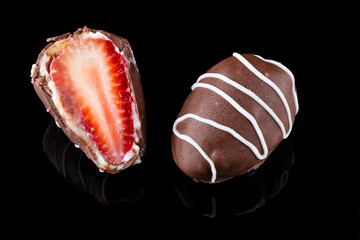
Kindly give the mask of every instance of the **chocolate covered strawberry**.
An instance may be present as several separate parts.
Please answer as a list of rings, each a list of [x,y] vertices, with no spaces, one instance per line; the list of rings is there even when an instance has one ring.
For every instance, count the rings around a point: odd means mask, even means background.
[[[48,39],[51,43],[44,48],[32,70],[32,82],[37,93],[47,109],[55,119],[58,124],[74,144],[82,149],[93,162],[98,166],[100,170],[115,173],[124,169],[139,161],[145,150],[145,123],[144,100],[138,69],[130,45],[127,40],[113,34],[98,30],[93,30],[85,27],[72,34],[65,34],[61,36]]]

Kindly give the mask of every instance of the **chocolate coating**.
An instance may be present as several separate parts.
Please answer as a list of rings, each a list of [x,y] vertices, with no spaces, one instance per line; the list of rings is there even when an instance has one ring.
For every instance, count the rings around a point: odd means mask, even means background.
[[[144,154],[146,146],[146,128],[145,105],[144,97],[137,64],[136,64],[130,44],[127,40],[117,35],[100,30],[91,29],[84,27],[83,29],[79,29],[72,34],[68,33],[55,37],[48,38],[46,42],[50,42],[40,53],[36,62],[33,66],[31,75],[34,88],[37,94],[47,109],[59,126],[74,144],[78,146],[101,170],[111,173],[116,173],[132,165],[139,156],[142,157]],[[134,155],[121,169],[117,169],[108,162],[105,166],[97,162],[93,147],[77,136],[66,124],[62,118],[52,99],[52,93],[48,85],[51,80],[47,76],[40,73],[41,66],[43,59],[50,56],[50,58],[46,66],[47,69],[54,53],[50,53],[47,51],[59,41],[68,38],[75,38],[85,32],[90,32],[94,33],[99,32],[108,37],[123,55],[124,58],[128,60],[126,69],[127,73],[127,77],[131,88],[135,105],[135,110],[139,119],[141,127],[136,133],[139,139],[137,143],[140,149],[138,155]]]
[[[172,139],[172,148],[174,161],[183,172],[197,181],[210,182],[220,182],[238,175],[243,174],[261,165],[276,147],[290,132],[298,108],[296,92],[292,74],[284,66],[251,54],[245,54],[241,55],[234,53],[234,56],[225,59],[208,70],[193,86],[193,90],[186,99],[174,125]],[[233,86],[241,84],[242,89],[250,90],[248,94]],[[215,123],[229,130],[227,132],[214,126]],[[226,78],[235,83],[232,85],[219,78]],[[243,142],[246,141],[253,145],[253,150]],[[278,117],[278,123],[270,113],[271,111]],[[240,135],[245,141],[241,141],[233,136]],[[259,159],[254,151],[258,151],[263,157]],[[275,87],[270,86],[266,81],[272,82]],[[261,134],[266,145],[261,143]],[[239,108],[243,109],[247,114],[240,112]],[[265,105],[271,110],[265,110]],[[284,132],[280,129],[283,124]],[[257,124],[259,131],[255,130]],[[259,71],[258,76],[254,72]],[[280,95],[275,89],[279,89]],[[208,156],[208,161],[204,155]],[[208,73],[217,73],[212,75]]]

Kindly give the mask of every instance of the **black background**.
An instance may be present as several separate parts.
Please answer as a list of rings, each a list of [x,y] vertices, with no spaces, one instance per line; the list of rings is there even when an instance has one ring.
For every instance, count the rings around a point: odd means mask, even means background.
[[[188,237],[192,235],[211,237],[221,233],[226,237],[305,239],[316,237],[323,239],[360,239],[360,173],[358,111],[360,74],[359,19],[356,5],[337,4],[317,6],[292,3],[281,5],[270,3],[226,3],[221,1],[216,4],[174,3],[161,4],[152,2],[140,3],[104,2],[73,5],[71,2],[42,5],[31,3],[3,8],[2,49],[3,55],[2,101],[3,111],[2,118],[3,134],[0,180],[0,226],[3,239],[13,239],[20,235],[40,239],[72,237],[125,237],[126,231],[134,237],[147,236]],[[281,62],[291,70],[295,76],[300,108],[291,137],[295,161],[289,170],[288,180],[280,192],[255,211],[233,216],[241,212],[229,209],[224,213],[219,212],[214,218],[206,217],[197,210],[184,205],[175,180],[187,181],[173,162],[171,148],[172,125],[192,85],[202,73],[234,52],[252,53]],[[116,204],[102,203],[87,190],[66,180],[49,160],[43,146],[43,139],[48,125],[53,123],[30,83],[30,69],[46,42],[46,38],[73,31],[82,26],[112,32],[128,39],[132,46],[139,69],[145,95],[148,130],[148,148],[142,164],[126,170],[115,182],[115,196],[129,195]],[[221,191],[219,187],[209,188],[213,192],[236,192],[238,188],[225,185]],[[200,206],[207,207],[201,203],[197,190],[192,199]],[[237,195],[240,205],[243,193],[246,200],[249,193],[239,191]]]

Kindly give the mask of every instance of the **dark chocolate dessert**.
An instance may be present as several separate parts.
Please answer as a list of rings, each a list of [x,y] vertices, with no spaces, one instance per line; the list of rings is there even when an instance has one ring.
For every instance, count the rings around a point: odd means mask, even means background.
[[[264,59],[258,55],[234,53],[231,57],[225,59],[211,68],[206,73],[199,77],[197,81],[192,87],[192,91],[187,98],[173,126],[172,149],[175,162],[184,173],[197,181],[213,183],[220,182],[245,173],[260,166],[283,139],[287,138],[291,131],[298,108],[297,96],[293,74],[284,66],[278,62]]]
[[[31,71],[32,82],[37,93],[44,104],[47,111],[51,113],[57,124],[75,145],[81,149],[97,166],[102,171],[116,173],[136,163],[140,162],[145,150],[145,121],[144,98],[138,68],[129,43],[125,38],[100,30],[95,30],[85,27],[72,34],[68,33],[57,37],[50,38],[46,41],[51,42],[41,52]]]

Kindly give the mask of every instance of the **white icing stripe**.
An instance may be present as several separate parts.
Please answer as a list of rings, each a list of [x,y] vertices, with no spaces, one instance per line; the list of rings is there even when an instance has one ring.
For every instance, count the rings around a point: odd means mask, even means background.
[[[198,78],[197,82],[205,78],[211,77],[212,78],[216,78],[221,80],[231,85],[244,93],[250,97],[262,106],[273,118],[276,121],[280,128],[282,132],[284,140],[290,133],[290,131],[286,132],[285,129],[284,125],[279,118],[267,104],[262,100],[254,93],[250,90],[244,87],[236,82],[221,74],[217,73],[205,73]]]
[[[206,88],[216,93],[229,102],[235,109],[249,120],[254,128],[257,134],[262,146],[263,152],[263,154],[260,154],[257,148],[252,144],[239,135],[241,137],[236,139],[242,142],[251,149],[258,159],[262,160],[263,159],[267,156],[268,152],[267,144],[266,143],[263,135],[255,118],[248,112],[243,108],[233,99],[231,97],[221,90],[209,84],[203,83],[196,83],[192,86],[192,90],[193,90],[198,87]],[[219,125],[209,124],[217,128],[220,124]],[[224,129],[219,128],[219,129],[224,130]]]
[[[292,81],[292,91],[294,98],[294,100],[296,108],[296,113],[298,112],[299,108],[298,100],[295,88],[295,80],[294,76],[290,70],[286,67],[280,63],[276,61],[272,60],[265,59],[258,55],[253,55],[264,61],[275,65],[277,66],[286,72],[290,77]]]
[[[286,110],[289,122],[289,128],[288,133],[290,133],[292,129],[292,119],[290,109],[287,101],[285,97],[281,91],[276,85],[275,83],[274,83],[268,78],[259,71],[242,56],[241,55],[237,53],[233,53],[234,58],[235,57],[243,64],[252,72],[259,78],[266,83],[275,90],[278,95],[283,103]]]
[[[287,133],[283,124],[279,118],[267,104],[254,93],[250,90],[221,74],[217,73],[206,73],[200,76],[195,84],[192,86],[192,90],[199,87],[208,89],[216,93],[230,103],[235,109],[249,120],[253,126],[258,136],[263,150],[263,154],[260,154],[259,150],[252,144],[232,129],[226,126],[220,124],[212,120],[200,117],[200,116],[190,113],[184,115],[175,120],[173,127],[173,131],[175,135],[181,139],[186,141],[195,147],[209,164],[211,168],[212,174],[211,183],[215,182],[217,174],[216,168],[214,163],[212,160],[204,151],[190,136],[179,133],[177,129],[177,125],[186,119],[191,118],[209,125],[226,132],[230,134],[252,150],[254,154],[259,160],[263,160],[268,154],[267,144],[255,118],[248,112],[240,106],[237,102],[224,92],[218,88],[208,83],[199,83],[202,79],[210,77],[219,79],[241,91],[250,97],[258,103],[270,114],[280,127],[284,138],[288,137],[292,129],[292,119],[289,105],[280,89],[269,79],[260,72],[243,57],[237,53],[233,53],[233,56],[237,58],[239,61],[259,78],[273,88],[279,96],[283,103],[287,113],[289,121],[289,128]],[[255,55],[257,57],[266,62],[276,65],[290,75],[293,85],[292,90],[296,107],[296,114],[298,110],[298,102],[295,87],[295,82],[293,74],[286,67],[279,63],[272,60],[266,60],[259,56]]]
[[[186,114],[181,117],[178,118],[175,122],[173,126],[173,131],[175,135],[181,139],[186,141],[195,147],[204,158],[209,164],[211,168],[212,174],[211,183],[215,182],[216,178],[216,169],[214,163],[210,158],[203,150],[190,136],[182,134],[177,131],[177,125],[182,121],[186,119],[191,117],[199,121],[205,122],[206,123],[211,120],[201,118],[194,114]]]

